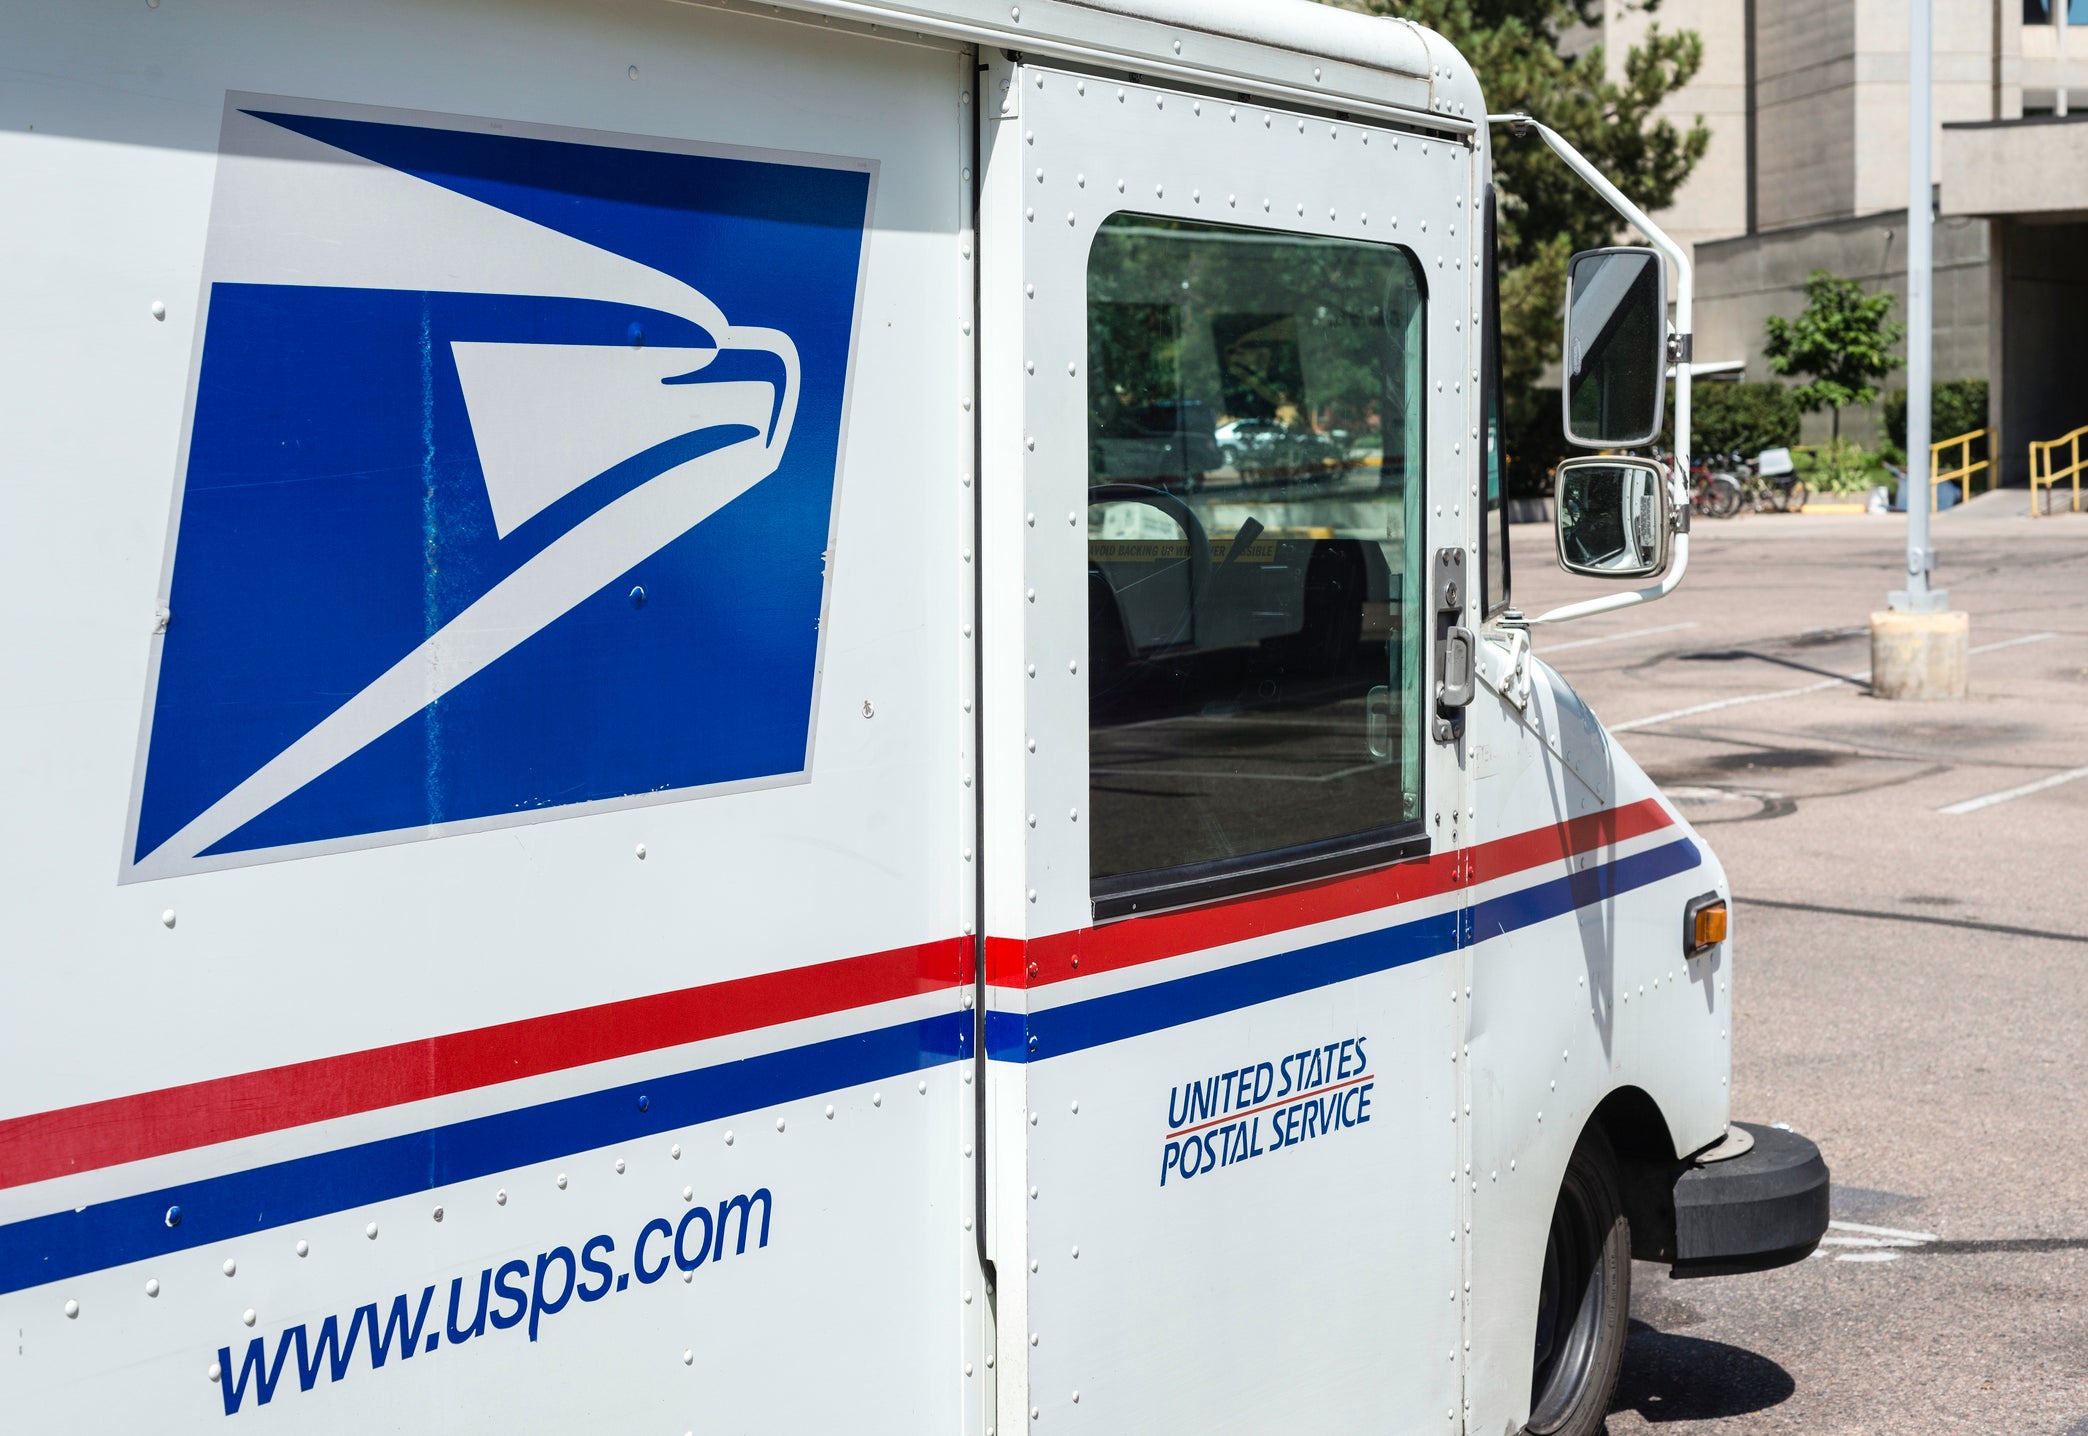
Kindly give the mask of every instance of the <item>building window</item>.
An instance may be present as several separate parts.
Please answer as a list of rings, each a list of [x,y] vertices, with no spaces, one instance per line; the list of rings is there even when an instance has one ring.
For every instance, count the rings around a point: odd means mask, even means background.
[[[1421,837],[1423,299],[1419,269],[1406,251],[1390,246],[1118,214],[1101,226],[1088,260],[1090,837],[1092,890],[1098,917],[1146,911],[1384,862],[1426,845]]]

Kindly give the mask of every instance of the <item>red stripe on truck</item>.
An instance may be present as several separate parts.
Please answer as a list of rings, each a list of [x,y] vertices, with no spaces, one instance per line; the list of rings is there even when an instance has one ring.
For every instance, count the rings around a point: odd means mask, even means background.
[[[0,1189],[766,1027],[957,987],[970,981],[969,939],[950,939],[621,1001],[0,1120]]]
[[[1614,845],[1672,825],[1672,820],[1656,799],[1647,799],[1455,851],[1257,895],[1025,940],[988,936],[987,949],[988,982],[1012,988],[1034,987],[1096,973],[1117,970],[1438,895]]]

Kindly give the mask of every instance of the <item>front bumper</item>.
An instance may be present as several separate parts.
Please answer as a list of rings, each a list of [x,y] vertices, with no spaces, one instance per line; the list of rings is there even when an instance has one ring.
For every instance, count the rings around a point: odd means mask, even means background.
[[[1677,1174],[1673,1189],[1675,1240],[1672,1277],[1687,1278],[1766,1270],[1804,1260],[1816,1248],[1829,1223],[1830,1172],[1814,1142],[1788,1129],[1735,1123],[1753,1139],[1752,1149],[1722,1161],[1686,1163]]]

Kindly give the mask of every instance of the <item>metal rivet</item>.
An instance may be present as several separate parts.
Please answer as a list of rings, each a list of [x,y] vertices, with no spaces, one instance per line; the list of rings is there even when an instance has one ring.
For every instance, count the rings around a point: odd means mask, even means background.
[[[1078,822],[1078,811],[1077,807],[1069,810],[1069,820]]]
[[[686,1184],[682,1190],[682,1198],[685,1203],[692,1201],[693,1197],[693,1187]]]
[[[1037,901],[1037,890],[1033,888],[1027,889],[1027,897],[1029,902],[1034,903]]]
[[[251,1327],[255,1325],[257,1321],[257,1313],[255,1309],[251,1308],[246,1308],[242,1314],[242,1321],[246,1326]]]
[[[500,1205],[504,1206],[507,1203],[508,1197],[507,1191],[503,1188],[497,1190],[495,1197],[496,1205]]]
[[[693,1365],[694,1357],[693,1349],[685,1349],[682,1355],[683,1365],[688,1366]]]
[[[1026,514],[1025,520],[1027,525],[1034,527],[1036,519],[1034,512],[1030,512]]]
[[[154,319],[158,321],[164,321],[167,312],[164,302],[156,299],[150,304],[150,311]]]
[[[156,1298],[160,1291],[160,1284],[156,1278],[150,1279],[145,1283],[145,1294],[150,1298]]]
[[[1069,526],[1077,525],[1078,519],[1078,514],[1074,511],[1069,511],[1068,516],[1068,520]]]
[[[873,1091],[872,1098],[873,1107],[881,1107],[881,1092]]]
[[[218,1382],[221,1378],[221,1369],[219,1363],[214,1361],[207,1366],[206,1376],[212,1382]]]
[[[1038,1124],[1039,1118],[1039,1114],[1034,1110],[1029,1113],[1029,1123],[1034,1126]]]
[[[164,1222],[167,1227],[172,1228],[178,1226],[182,1219],[182,1209],[176,1205],[169,1207],[164,1215]]]
[[[170,908],[163,911],[160,919],[163,925],[171,930],[176,924],[176,912]]]
[[[785,1118],[779,1116],[775,1121],[775,1128],[779,1133],[785,1131],[786,1127],[786,1122]]]
[[[223,1274],[227,1277],[233,1277],[236,1273],[237,1267],[236,1260],[231,1258],[227,1258],[222,1265]]]
[[[438,1205],[432,1209],[431,1217],[437,1223],[443,1222],[445,1215],[445,1210],[442,1206]]]
[[[626,1164],[624,1159],[619,1158],[614,1161],[614,1169],[616,1173],[620,1175],[625,1173],[626,1169]]]
[[[568,1185],[568,1179],[566,1174],[561,1173],[556,1176],[556,1186],[562,1190],[566,1189]]]
[[[1078,674],[1078,660],[1069,660],[1069,673]]]
[[[868,699],[864,699],[861,705],[861,711],[862,715],[865,719],[869,719],[873,718],[875,712],[873,702]]]
[[[647,856],[647,847],[643,842],[639,842],[634,847],[634,854],[637,859],[642,860]]]
[[[375,1240],[379,1234],[379,1228],[377,1223],[373,1221],[366,1224],[365,1234],[368,1239]]]
[[[68,1299],[64,1305],[64,1313],[69,1319],[77,1318],[80,1309],[77,1300]]]

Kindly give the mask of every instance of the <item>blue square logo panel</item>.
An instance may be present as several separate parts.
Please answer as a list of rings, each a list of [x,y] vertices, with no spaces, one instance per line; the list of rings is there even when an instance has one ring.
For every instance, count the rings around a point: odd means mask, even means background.
[[[193,374],[165,599],[169,619],[156,653],[124,877],[134,880],[636,802],[803,780],[808,774],[830,533],[875,169],[871,161],[744,151],[237,95],[228,103],[205,260],[205,309]]]

